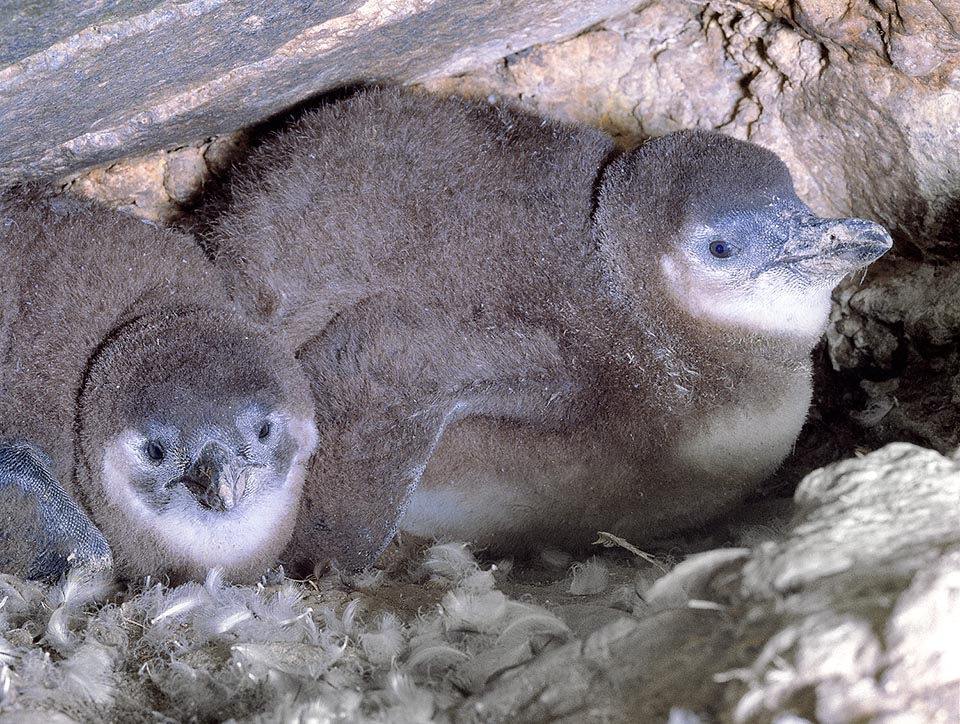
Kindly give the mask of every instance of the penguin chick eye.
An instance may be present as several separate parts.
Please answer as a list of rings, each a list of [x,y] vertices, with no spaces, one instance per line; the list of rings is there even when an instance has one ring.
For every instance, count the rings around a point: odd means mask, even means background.
[[[144,451],[148,459],[156,463],[161,462],[164,458],[164,450],[162,445],[155,441],[148,441],[144,447]]]
[[[714,257],[724,259],[733,256],[739,252],[739,247],[729,242],[721,240],[714,240],[710,242],[709,248],[710,252]]]
[[[263,441],[267,439],[271,432],[271,425],[269,421],[264,421],[259,430],[258,435],[259,440]]]

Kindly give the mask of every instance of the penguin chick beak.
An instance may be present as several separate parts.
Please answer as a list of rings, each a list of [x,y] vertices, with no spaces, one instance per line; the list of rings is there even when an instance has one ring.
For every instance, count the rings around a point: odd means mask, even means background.
[[[177,482],[183,484],[203,507],[212,510],[223,512],[233,509],[242,497],[246,487],[248,465],[238,460],[237,456],[216,442],[207,442],[195,460]]]
[[[882,256],[892,247],[892,238],[884,227],[874,222],[859,218],[831,219],[812,217],[802,217],[795,220],[791,226],[789,237],[778,262],[789,265],[806,274],[838,279],[846,274],[866,266]]]

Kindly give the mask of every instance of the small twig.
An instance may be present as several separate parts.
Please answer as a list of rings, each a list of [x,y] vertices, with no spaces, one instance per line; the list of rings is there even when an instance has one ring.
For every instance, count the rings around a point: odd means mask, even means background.
[[[608,532],[598,531],[598,540],[594,541],[593,545],[601,545],[607,548],[618,547],[624,548],[642,559],[658,568],[661,572],[666,573],[667,569],[652,555],[641,550],[624,539]]]

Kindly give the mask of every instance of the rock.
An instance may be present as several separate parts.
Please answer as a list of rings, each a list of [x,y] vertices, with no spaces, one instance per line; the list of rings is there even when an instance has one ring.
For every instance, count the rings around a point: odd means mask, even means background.
[[[614,722],[665,721],[677,710],[721,722],[817,721],[826,723],[957,721],[960,716],[960,660],[954,644],[960,633],[960,463],[911,444],[895,444],[863,457],[843,461],[809,475],[797,491],[798,514],[784,540],[759,544],[745,559],[741,550],[710,552],[678,566],[655,584],[672,607],[654,606],[642,620],[619,619],[587,637],[546,653],[462,704],[453,719],[457,722]]]
[[[869,272],[868,283],[847,282],[837,290],[826,339],[831,366],[845,379],[858,381],[859,390],[837,390],[827,404],[834,408],[853,410],[852,418],[860,428],[857,435],[863,444],[873,445],[894,439],[910,439],[946,452],[960,444],[960,354],[956,340],[960,339],[960,265],[923,263],[902,259]]]
[[[406,81],[431,75],[456,73],[537,43],[564,37],[631,6],[626,0],[551,0],[535,3],[490,4],[481,0],[378,0],[272,4],[194,0],[183,2],[141,1],[119,5],[85,0],[68,6],[56,3],[9,4],[0,10],[0,175],[0,184],[28,177],[62,175],[123,156],[173,146],[251,125],[325,90],[377,79]]]
[[[894,443],[864,457],[845,460],[812,472],[801,482],[794,497],[797,512],[786,541],[761,543],[742,571],[746,595],[773,598],[790,595],[794,591],[809,591],[820,582],[846,576],[853,577],[888,566],[902,567],[911,573],[939,556],[942,547],[960,544],[960,465],[936,452],[905,443]]]

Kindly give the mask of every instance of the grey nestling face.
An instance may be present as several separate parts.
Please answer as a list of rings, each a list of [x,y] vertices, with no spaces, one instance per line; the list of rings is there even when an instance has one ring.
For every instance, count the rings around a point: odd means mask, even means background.
[[[876,223],[858,219],[819,219],[791,193],[785,194],[758,200],[750,200],[721,212],[684,223],[679,230],[677,252],[664,254],[660,264],[670,287],[687,309],[698,316],[760,332],[784,332],[818,336],[827,322],[831,290],[845,275],[869,264],[888,250],[892,242],[886,231]]]
[[[885,228],[864,219],[820,219],[796,197],[788,171],[775,155],[761,148],[717,134],[690,132],[658,139],[624,161],[605,178],[598,217],[605,243],[627,245],[616,253],[625,273],[641,278],[658,277],[677,305],[697,318],[755,333],[816,337],[823,332],[829,311],[831,289],[846,275],[876,260],[893,245]],[[646,227],[631,226],[631,220],[646,219]]]
[[[113,514],[98,521],[111,543],[127,547],[121,558],[147,574],[165,570],[180,576],[196,576],[213,566],[223,567],[231,577],[255,575],[274,560],[292,531],[307,462],[318,439],[308,387],[292,356],[261,338],[261,332],[237,320],[187,316],[139,327],[104,350],[95,363],[83,394],[81,442],[88,472]],[[108,529],[120,520],[124,530]],[[122,356],[110,351],[123,346]]]
[[[298,447],[288,418],[278,400],[271,404],[242,402],[235,404],[218,404],[211,400],[202,404],[205,415],[192,419],[179,419],[175,411],[165,414],[157,411],[138,428],[127,431],[122,438],[128,449],[125,456],[138,464],[130,476],[131,488],[152,511],[189,511],[196,508],[196,514],[222,514],[245,507],[260,494],[280,492]]]

